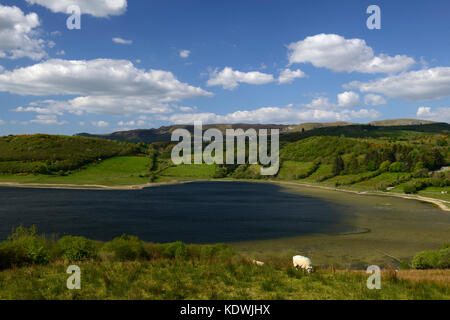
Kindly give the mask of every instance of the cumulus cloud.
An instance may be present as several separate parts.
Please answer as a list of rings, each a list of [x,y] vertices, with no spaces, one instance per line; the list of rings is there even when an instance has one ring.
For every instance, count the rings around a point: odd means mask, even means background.
[[[333,108],[337,107],[336,106],[336,105],[330,102],[328,98],[324,97],[320,97],[313,99],[311,103],[307,104],[305,104],[302,106],[311,109],[325,110]]]
[[[232,90],[238,87],[239,83],[243,83],[257,85],[265,84],[270,83],[275,81],[273,75],[259,72],[250,72],[246,73],[235,70],[229,67],[225,67],[220,73],[217,69],[210,75],[210,78],[207,83],[208,86],[221,86],[225,89]]]
[[[354,92],[350,91],[348,92],[344,92],[337,95],[338,104],[330,102],[327,97],[322,97],[314,98],[311,102],[307,104],[303,104],[303,107],[310,109],[325,110],[335,109],[339,107],[349,108],[353,108],[360,107],[362,104],[359,95]]]
[[[39,60],[47,56],[46,52],[44,51],[45,41],[39,38],[36,29],[40,24],[38,15],[34,13],[25,14],[20,8],[13,6],[4,6],[0,4],[0,58],[19,59],[17,58],[27,57],[35,60]]]
[[[166,117],[164,119],[176,124],[188,124],[198,120],[207,123],[278,123],[291,124],[312,121],[348,121],[356,119],[372,119],[377,118],[381,115],[378,111],[365,109],[357,110],[350,110],[346,109],[332,110],[310,109],[299,109],[291,107],[266,107],[254,110],[238,111],[224,115],[218,115],[214,113],[204,113],[176,114]]]
[[[318,34],[297,42],[291,43],[288,47],[289,52],[288,57],[291,64],[298,63],[310,63],[317,67],[323,67],[338,72],[382,73],[394,73],[407,70],[415,63],[415,60],[404,55],[389,56],[384,54],[375,55],[373,49],[367,45],[365,41],[361,39],[346,39],[340,35],[332,34]]]
[[[115,43],[120,44],[130,45],[134,42],[131,40],[127,40],[122,38],[116,37],[115,37],[111,40]]]
[[[180,57],[183,58],[188,58],[190,56],[191,52],[190,50],[181,50],[179,54]]]
[[[399,98],[410,101],[414,101],[435,100],[450,96],[450,67],[438,67],[434,68],[407,72],[397,75],[390,76],[373,81],[367,82],[352,82],[344,86],[347,88],[356,88],[363,92],[372,92],[384,94],[390,98]]]
[[[25,0],[30,4],[37,4],[45,7],[56,13],[67,13],[68,8],[73,5],[80,7],[82,14],[88,14],[93,16],[102,18],[110,16],[114,16],[123,14],[127,8],[127,0]]]
[[[349,91],[338,94],[338,105],[341,107],[346,107],[351,108],[360,107],[362,104],[360,99],[359,94],[356,93],[352,91]]]
[[[116,124],[120,127],[122,127],[122,130],[127,129],[135,129],[140,127],[144,127],[146,124],[147,123],[143,120],[131,120],[129,121],[121,121]]]
[[[367,94],[364,98],[364,103],[367,105],[372,106],[385,105],[387,102],[382,96],[373,94]]]
[[[448,107],[444,107],[436,108],[434,111],[433,109],[429,107],[422,106],[418,108],[416,116],[420,119],[429,120],[440,122],[445,122],[449,123],[450,121],[450,108]]]
[[[92,125],[100,128],[107,127],[109,126],[109,123],[105,121],[101,120],[99,121],[92,121],[91,123]]]
[[[88,113],[107,114],[162,113],[171,111],[169,103],[185,99],[211,96],[212,94],[200,88],[191,86],[178,80],[171,72],[159,70],[146,71],[142,69],[137,69],[130,61],[124,60],[101,59],[91,60],[70,60],[52,59],[41,63],[11,71],[6,71],[0,74],[0,92],[8,92],[13,94],[39,96],[58,95],[69,95],[78,97],[67,101],[59,101],[49,100],[39,101],[26,107],[20,108],[16,111],[32,111],[42,113],[62,113],[66,111],[77,114]]]
[[[280,74],[278,81],[280,84],[291,83],[297,78],[302,78],[306,77],[306,75],[302,70],[298,69],[294,71],[290,69],[284,69]]]
[[[67,123],[67,121],[60,121],[58,120],[56,115],[50,115],[46,114],[48,115],[38,115],[37,114],[36,119],[30,120],[28,123],[32,124],[37,123],[37,124],[54,125],[54,124],[58,125],[62,125]]]
[[[182,106],[178,107],[179,110],[183,112],[193,112],[197,110],[197,107],[191,107]]]

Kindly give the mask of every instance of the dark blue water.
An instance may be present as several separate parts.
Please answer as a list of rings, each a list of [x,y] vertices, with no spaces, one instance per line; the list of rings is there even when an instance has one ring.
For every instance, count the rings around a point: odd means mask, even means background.
[[[279,187],[273,185],[232,182],[202,182],[188,184],[156,187],[131,191],[75,190],[9,188],[0,188],[0,239],[5,240],[12,228],[22,224],[26,226],[36,225],[40,233],[64,235],[79,235],[99,240],[109,240],[124,233],[136,235],[145,241],[162,242],[182,241],[192,243],[236,242],[240,241],[270,239],[295,236],[312,233],[325,233],[329,234],[354,231],[353,227],[341,224],[339,211],[320,199],[281,192]]]

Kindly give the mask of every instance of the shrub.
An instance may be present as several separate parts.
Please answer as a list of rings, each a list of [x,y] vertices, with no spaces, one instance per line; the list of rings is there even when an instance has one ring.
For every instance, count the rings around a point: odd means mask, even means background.
[[[381,172],[385,172],[389,171],[389,166],[390,168],[391,162],[389,160],[385,160],[387,161],[382,162],[379,168],[380,173]]]
[[[65,236],[58,241],[58,249],[62,257],[72,262],[78,261],[82,261],[92,259],[97,257],[97,250],[95,246],[93,241],[82,237]]]
[[[24,249],[16,247],[14,247],[9,243],[4,242],[0,247],[0,270],[8,269],[14,266],[18,267],[31,263]]]
[[[391,172],[402,172],[404,171],[404,167],[402,163],[399,162],[395,162],[390,165],[389,170]]]
[[[12,234],[8,238],[11,247],[17,250],[25,252],[27,263],[45,264],[50,261],[50,254],[48,244],[43,236],[37,235],[37,231],[36,226],[33,226],[28,229],[22,226],[20,226],[15,229],[13,229]]]
[[[147,256],[143,243],[137,237],[128,235],[123,235],[120,237],[116,238],[112,241],[105,244],[103,248],[104,251],[114,254],[114,259],[121,261],[126,261],[133,260],[141,258],[146,258]]]
[[[417,189],[415,184],[413,183],[410,183],[406,184],[403,188],[404,193],[409,194],[417,193],[418,190]]]
[[[437,267],[438,263],[438,252],[436,251],[424,251],[419,253],[417,253],[412,262],[415,269],[422,269],[420,270],[428,269],[432,269]]]
[[[201,248],[200,253],[200,257],[207,260],[216,259],[225,260],[230,258],[234,256],[235,254],[234,250],[224,244],[216,244],[214,245],[203,245]]]
[[[165,245],[164,254],[165,257],[172,259],[186,259],[189,255],[185,244],[181,242],[177,241],[179,242],[170,243]]]
[[[444,248],[438,251],[437,264],[437,268],[442,269],[449,269],[450,267],[450,248]]]

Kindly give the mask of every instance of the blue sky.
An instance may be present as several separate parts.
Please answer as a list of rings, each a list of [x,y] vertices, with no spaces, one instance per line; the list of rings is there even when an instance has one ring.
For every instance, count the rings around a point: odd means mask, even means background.
[[[252,0],[229,1],[45,0],[0,0],[0,134],[50,133],[69,134],[80,132],[108,132],[137,128],[146,128],[202,120],[207,123],[242,122],[265,123],[288,123],[344,121],[361,122],[392,118],[418,118],[450,122],[450,18],[450,3],[446,1],[295,1]],[[368,5],[377,4],[381,10],[381,30],[369,30],[366,25]],[[66,26],[68,5],[78,5],[81,10],[81,30],[69,30]]]

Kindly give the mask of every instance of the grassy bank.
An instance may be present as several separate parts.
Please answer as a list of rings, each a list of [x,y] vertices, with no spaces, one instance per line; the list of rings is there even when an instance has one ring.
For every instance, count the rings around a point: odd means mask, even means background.
[[[98,242],[80,237],[66,236],[56,241],[37,234],[35,228],[27,229],[20,227],[11,234],[7,241],[0,243],[0,299],[172,299],[286,299],[290,300],[317,299],[450,299],[450,270],[395,271],[389,268],[382,273],[382,290],[369,290],[366,285],[367,276],[364,272],[344,270],[337,271],[334,267],[323,269],[317,266],[311,275],[292,267],[291,257],[277,258],[266,256],[264,266],[254,264],[252,257],[240,254],[224,244],[206,245],[187,245],[180,242],[164,244],[145,243],[132,236],[122,236],[106,243]],[[68,266],[76,264],[81,269],[81,290],[68,290],[66,284],[69,276],[66,272]]]
[[[150,261],[108,262],[88,262],[78,263],[82,273],[81,290],[68,290],[66,287],[68,263],[61,261],[45,266],[36,266],[4,271],[0,272],[0,299],[177,299],[289,299],[293,300],[316,299],[450,299],[450,288],[448,284],[450,272],[416,271],[384,272],[382,276],[382,290],[370,290],[366,288],[367,275],[360,272],[319,270],[309,276],[288,266],[266,265],[262,267],[254,265],[248,260],[238,258],[221,261],[157,259]]]

